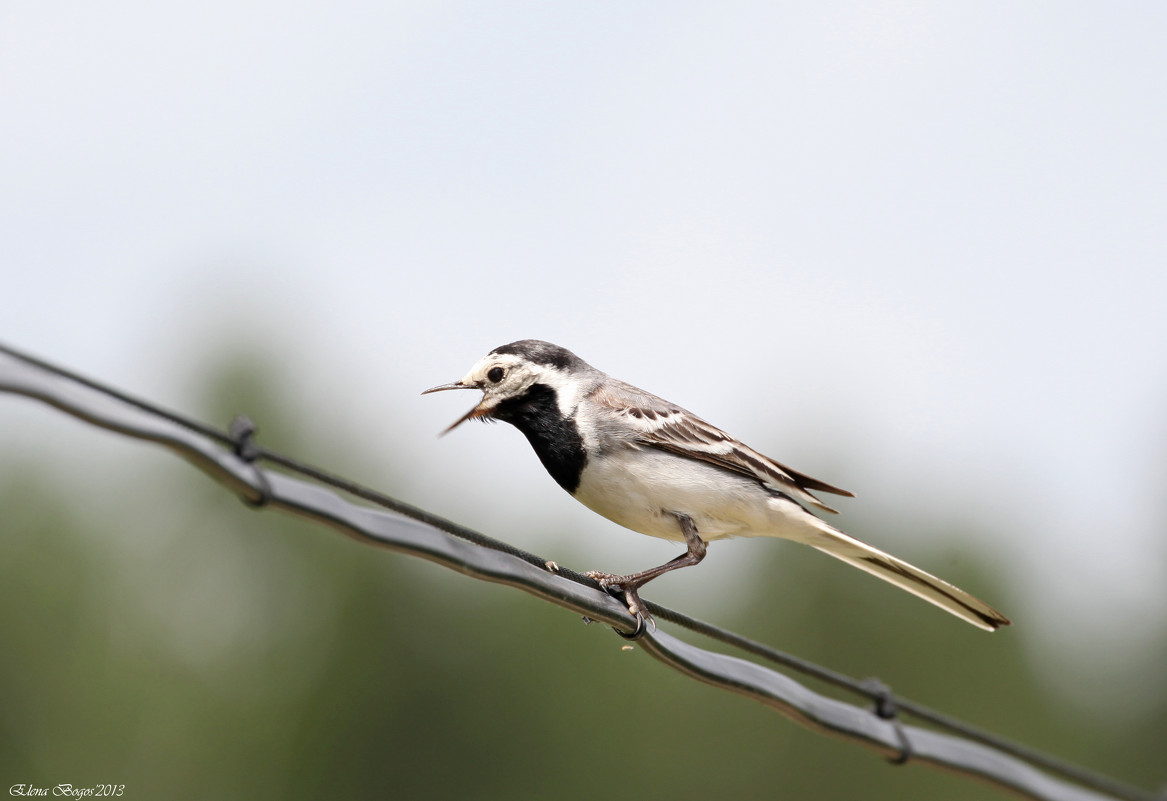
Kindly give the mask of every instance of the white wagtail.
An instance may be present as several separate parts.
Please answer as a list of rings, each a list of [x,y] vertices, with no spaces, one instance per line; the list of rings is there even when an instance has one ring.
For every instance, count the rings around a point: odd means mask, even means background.
[[[588,572],[605,590],[620,592],[639,624],[645,614],[637,589],[665,572],[699,563],[706,554],[706,542],[734,536],[773,536],[807,544],[912,593],[987,631],[1011,622],[988,605],[960,589],[848,535],[808,512],[804,506],[835,512],[811,493],[811,489],[851,497],[852,493],[805,475],[766,457],[684,409],[597,370],[566,349],[540,340],[523,340],[493,349],[462,380],[427,390],[476,389],[484,393],[481,402],[445,430],[444,434],[469,419],[502,420],[520,429],[553,479],[585,506],[624,527],[652,536],[686,543],[688,552],[663,565],[629,575]]]

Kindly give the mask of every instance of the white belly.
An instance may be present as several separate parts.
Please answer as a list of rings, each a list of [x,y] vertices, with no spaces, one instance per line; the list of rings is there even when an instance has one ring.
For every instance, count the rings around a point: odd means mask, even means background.
[[[692,519],[702,539],[707,541],[736,536],[788,536],[786,529],[791,526],[798,527],[797,517],[805,512],[791,502],[776,498],[754,481],[706,464],[652,449],[634,451],[629,448],[589,462],[582,475],[575,497],[590,509],[623,526],[651,536],[680,541],[684,539],[676,515],[682,513]]]

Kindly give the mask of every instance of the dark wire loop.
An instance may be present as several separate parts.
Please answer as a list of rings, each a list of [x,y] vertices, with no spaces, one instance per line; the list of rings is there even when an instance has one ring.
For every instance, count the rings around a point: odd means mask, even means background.
[[[612,627],[614,632],[622,638],[630,641],[639,639],[644,634],[647,629],[647,625],[643,615],[639,614],[636,617],[636,629],[630,633],[626,633],[617,628]]]
[[[248,417],[244,415],[237,415],[232,421],[229,427],[229,432],[233,445],[233,453],[242,460],[253,466],[258,486],[259,496],[255,498],[251,498],[245,495],[240,496],[242,501],[247,505],[253,508],[260,508],[266,505],[271,500],[272,494],[271,487],[264,471],[254,464],[260,454],[259,449],[254,440],[257,428],[254,422]]]
[[[258,450],[253,439],[258,429],[254,423],[248,416],[240,414],[235,416],[229,426],[229,434],[234,446],[233,451],[238,457],[250,463],[254,461],[258,455]]]
[[[914,754],[914,749],[898,715],[899,709],[891,689],[879,679],[873,678],[868,678],[861,683],[875,695],[874,713],[880,718],[891,722],[900,745],[900,752],[897,756],[888,758],[889,763],[896,765],[905,765]]]

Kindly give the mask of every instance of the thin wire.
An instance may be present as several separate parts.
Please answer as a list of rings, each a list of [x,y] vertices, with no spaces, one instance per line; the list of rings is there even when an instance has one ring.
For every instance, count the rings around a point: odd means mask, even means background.
[[[646,602],[647,606],[654,616],[846,691],[909,714],[942,729],[1006,753],[1087,786],[1121,797],[1140,801],[1150,797],[1146,792],[1029,747],[977,728],[920,704],[891,694],[888,690],[869,681],[861,681],[653,602]],[[544,568],[549,562],[536,555],[347,479],[340,477],[257,444],[253,440],[254,427],[238,427],[234,435],[119,391],[106,385],[15,350],[0,343],[0,351],[49,373],[62,377],[234,449],[246,438],[248,461],[266,461],[385,508],[479,546],[511,555],[539,568]],[[600,588],[594,580],[567,568],[557,568],[557,575],[593,589]]]
[[[872,687],[870,681],[861,681],[684,614],[647,602],[650,611],[657,617],[832,685],[878,702],[890,702],[900,711],[932,724],[938,728],[986,745],[1096,789],[1126,798],[1146,798],[1147,794],[1124,783],[988,731],[978,728],[919,703]]]

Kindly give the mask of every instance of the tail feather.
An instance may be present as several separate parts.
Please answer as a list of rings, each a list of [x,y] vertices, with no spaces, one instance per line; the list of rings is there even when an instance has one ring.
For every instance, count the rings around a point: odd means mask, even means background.
[[[966,592],[926,572],[860,541],[815,518],[817,524],[812,532],[804,532],[798,540],[905,590],[947,611],[984,630],[993,631],[1001,626],[1010,625],[1011,621],[995,609]]]

